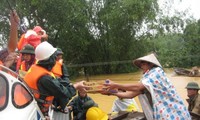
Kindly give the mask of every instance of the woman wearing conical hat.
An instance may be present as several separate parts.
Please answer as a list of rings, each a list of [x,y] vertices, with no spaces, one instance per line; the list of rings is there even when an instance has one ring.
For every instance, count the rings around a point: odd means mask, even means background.
[[[128,92],[123,92],[111,93],[114,95],[123,98],[133,98],[137,96],[138,96],[144,113],[147,119],[148,120],[176,120],[174,119],[181,120],[191,120],[190,114],[189,113],[185,105],[184,104],[182,99],[178,94],[175,88],[167,77],[164,71],[163,70],[161,65],[157,59],[154,54],[149,54],[149,55],[139,58],[133,61],[133,64],[138,67],[143,71],[143,75],[139,83],[135,84],[120,84],[112,82],[112,81],[107,84],[104,84],[108,87],[109,91],[111,89],[116,89],[118,88],[126,90]]]

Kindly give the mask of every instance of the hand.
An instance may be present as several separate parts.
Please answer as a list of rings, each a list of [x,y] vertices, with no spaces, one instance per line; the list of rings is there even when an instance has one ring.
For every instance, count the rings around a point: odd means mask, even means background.
[[[72,106],[67,106],[68,110],[72,111],[71,110],[73,109]]]
[[[82,82],[78,82],[74,84],[73,83],[74,88],[81,91],[85,91],[86,92],[89,87],[90,89],[90,87],[85,85],[85,83],[84,85],[85,81],[80,81]]]
[[[6,58],[5,62],[4,63],[3,62],[4,66],[9,67],[16,61],[17,57],[17,53],[13,52],[9,53],[9,54]]]
[[[107,88],[108,92],[109,90],[113,90],[118,88],[118,84],[113,82],[114,81],[112,81],[108,79],[107,78],[106,83],[102,84]]]
[[[18,15],[17,14],[15,10],[14,10],[10,12],[10,19],[11,25],[12,25],[16,27],[18,26],[20,20]]]
[[[48,35],[46,33],[40,36],[45,40],[49,39],[48,38]]]

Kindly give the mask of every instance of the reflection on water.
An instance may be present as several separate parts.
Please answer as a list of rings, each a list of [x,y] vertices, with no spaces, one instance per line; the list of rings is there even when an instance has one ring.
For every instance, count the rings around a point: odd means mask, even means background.
[[[182,98],[186,106],[188,106],[187,102],[185,100],[187,97],[187,92],[185,88],[188,82],[193,81],[197,82],[200,86],[200,77],[193,77],[181,76],[177,76],[173,71],[173,69],[165,69],[165,71],[168,77],[176,88],[177,91]],[[123,74],[111,75],[93,76],[89,78],[91,80],[89,81],[104,80],[109,79],[122,84],[136,83],[139,81],[142,74],[141,72],[139,72],[135,73]],[[111,110],[112,104],[115,98],[117,97],[113,96],[107,96],[99,94],[89,94],[89,96],[93,98],[96,103],[98,103],[99,107],[103,109],[105,112],[109,113]],[[140,108],[140,110],[142,110],[140,104],[138,100],[138,98],[135,98]]]

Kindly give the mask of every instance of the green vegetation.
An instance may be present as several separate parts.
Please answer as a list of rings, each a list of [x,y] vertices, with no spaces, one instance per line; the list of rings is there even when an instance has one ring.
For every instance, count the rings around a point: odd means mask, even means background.
[[[156,52],[161,62],[164,67],[191,67],[200,65],[199,60],[200,47],[198,47],[200,40],[200,22],[190,19],[182,19],[181,14],[177,14],[174,16],[170,17],[162,15],[162,11],[160,10],[156,0],[78,0],[17,0],[15,1],[10,1],[11,5],[16,9],[21,18],[26,17],[29,24],[28,29],[32,28],[36,25],[40,25],[46,30],[49,37],[48,41],[56,47],[59,47],[63,50],[65,62],[69,67],[69,71],[72,76],[77,76],[79,72],[83,71],[90,75],[100,74],[121,73],[125,73],[138,70],[136,68],[131,66],[131,60],[145,55],[151,52]],[[9,27],[8,19],[9,11],[9,6],[5,0],[0,5],[0,33],[2,37],[0,35],[0,45],[2,46],[7,42]],[[75,64],[77,67],[70,67]],[[95,64],[88,64],[89,63],[97,63]]]

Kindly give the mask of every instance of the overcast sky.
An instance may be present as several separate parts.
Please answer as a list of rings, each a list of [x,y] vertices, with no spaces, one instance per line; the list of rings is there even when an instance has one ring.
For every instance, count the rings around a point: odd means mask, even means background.
[[[188,12],[192,15],[193,15],[194,18],[199,19],[200,19],[200,0],[159,0],[159,4],[164,7],[166,7],[166,3],[165,5],[166,2],[173,5],[170,7],[172,7],[180,12],[184,11],[188,9]],[[171,14],[173,13],[168,13]]]

